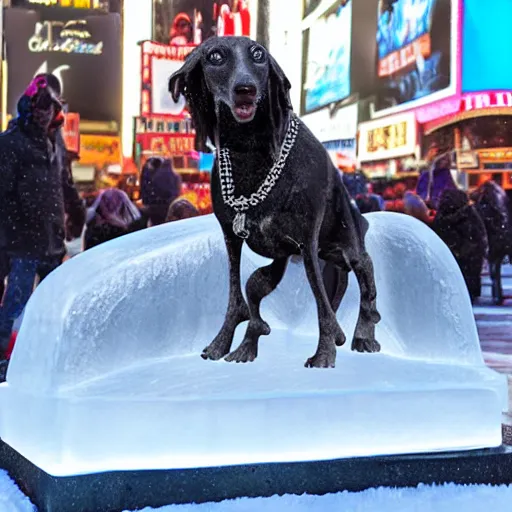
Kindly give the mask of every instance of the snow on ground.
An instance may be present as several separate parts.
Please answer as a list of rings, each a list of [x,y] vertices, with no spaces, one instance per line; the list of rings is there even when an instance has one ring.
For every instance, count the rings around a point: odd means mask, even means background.
[[[158,509],[158,512],[260,512],[264,510],[268,512],[452,512],[456,511],[473,512],[482,512],[489,510],[496,512],[510,512],[512,500],[512,486],[491,487],[487,486],[459,486],[449,484],[441,487],[420,486],[414,489],[390,489],[384,488],[372,489],[359,493],[342,493],[323,496],[291,496],[250,499],[241,499],[214,504],[169,506]],[[140,512],[150,512],[156,510],[147,508]]]
[[[217,503],[210,503],[199,505],[172,505],[156,509],[146,508],[137,512],[260,512],[264,510],[268,512],[452,512],[456,511],[473,512],[482,512],[489,510],[496,512],[510,512],[512,500],[512,486],[459,486],[451,483],[443,486],[429,486],[421,485],[417,488],[397,489],[383,488],[371,489],[358,493],[345,492],[323,496],[290,496],[249,499],[245,498]],[[5,471],[0,471],[0,512],[38,512],[31,502],[21,492]],[[81,512],[79,509],[72,512]]]
[[[137,512],[260,512],[264,510],[268,512],[452,512],[456,511],[473,512],[482,512],[489,510],[496,512],[510,512],[512,500],[512,486],[504,486],[494,487],[481,485],[475,486],[459,486],[451,484],[440,486],[429,486],[421,485],[416,488],[400,489],[381,488],[368,490],[358,493],[345,492],[323,496],[290,496],[249,499],[245,498],[217,503],[210,503],[199,505],[172,505],[156,509],[146,508]],[[0,471],[0,512],[38,512],[31,503],[21,492],[5,471]],[[76,509],[72,512],[82,512]]]
[[[6,471],[0,470],[0,512],[34,512],[37,510],[27,497],[25,497],[8,475]]]

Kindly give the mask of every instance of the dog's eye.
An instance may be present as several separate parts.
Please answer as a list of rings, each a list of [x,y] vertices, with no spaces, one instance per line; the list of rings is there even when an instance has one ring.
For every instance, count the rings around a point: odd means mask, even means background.
[[[218,65],[223,63],[224,59],[223,55],[218,51],[212,51],[208,56],[208,60],[213,64],[214,64]]]
[[[262,62],[264,59],[264,53],[262,49],[258,47],[254,46],[253,46],[250,51],[252,57],[254,61],[258,62]]]

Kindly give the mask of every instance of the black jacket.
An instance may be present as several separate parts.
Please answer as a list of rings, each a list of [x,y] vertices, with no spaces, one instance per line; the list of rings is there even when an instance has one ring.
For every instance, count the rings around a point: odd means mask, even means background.
[[[71,178],[69,166],[65,165],[66,156],[64,142],[58,131],[54,143],[39,128],[20,117],[17,121],[11,124],[8,130],[0,135],[0,251],[4,251],[8,254],[27,257],[31,256],[40,259],[64,255],[65,251],[65,229],[64,218],[66,208],[77,222],[83,224],[85,212]]]

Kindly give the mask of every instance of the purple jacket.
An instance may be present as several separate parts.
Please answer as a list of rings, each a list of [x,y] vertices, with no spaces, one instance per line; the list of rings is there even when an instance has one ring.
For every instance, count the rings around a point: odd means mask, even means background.
[[[450,169],[445,168],[434,169],[432,184],[430,190],[430,204],[436,209],[438,208],[439,200],[442,193],[445,189],[458,189],[454,181]],[[419,178],[416,189],[416,194],[421,197],[425,201],[427,201],[429,193],[429,171],[423,171]]]

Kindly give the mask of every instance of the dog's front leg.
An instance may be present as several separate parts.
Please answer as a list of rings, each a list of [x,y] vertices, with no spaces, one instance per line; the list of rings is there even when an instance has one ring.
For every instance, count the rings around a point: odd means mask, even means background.
[[[241,256],[243,240],[233,235],[225,233],[224,237],[229,260],[229,301],[226,316],[223,324],[218,334],[211,344],[205,348],[202,354],[203,359],[219,360],[225,356],[230,352],[235,331],[238,325],[243,322],[249,320],[249,310],[245,300],[242,294],[240,272]]]
[[[304,264],[308,280],[310,284],[317,305],[319,325],[319,342],[315,355],[307,360],[305,364],[306,367],[327,368],[332,368],[335,366],[336,354],[336,346],[341,346],[345,341],[345,336],[337,320],[327,295],[320,266],[318,255],[318,243],[315,241],[306,246],[304,252]]]

